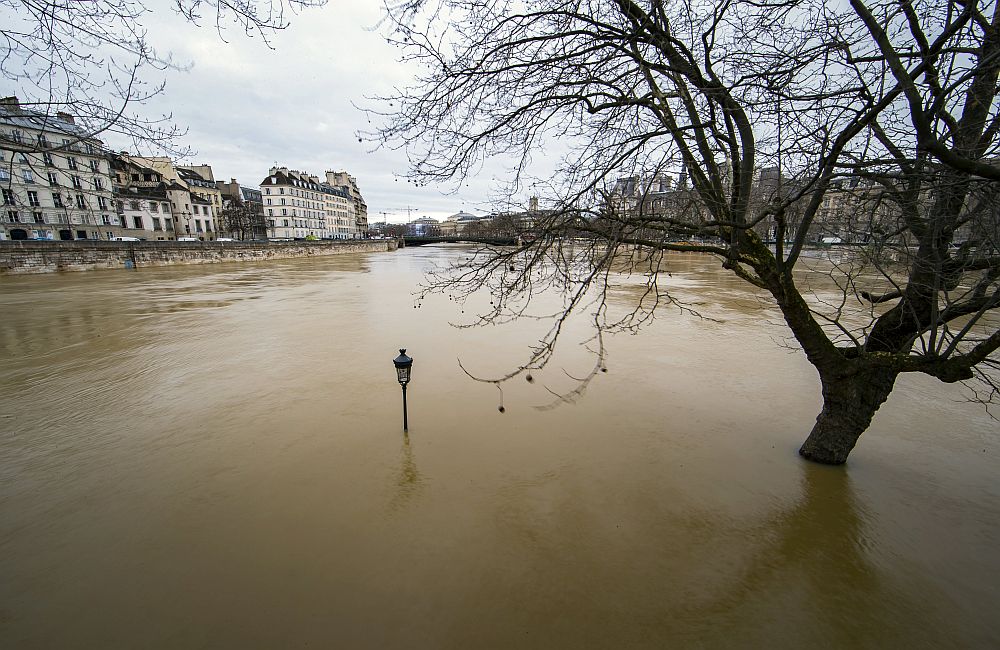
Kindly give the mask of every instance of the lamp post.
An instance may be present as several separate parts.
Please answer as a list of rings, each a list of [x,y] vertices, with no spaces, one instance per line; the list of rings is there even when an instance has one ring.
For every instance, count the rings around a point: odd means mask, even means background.
[[[400,355],[393,360],[394,365],[396,369],[398,381],[402,387],[403,405],[403,424],[404,431],[408,431],[406,390],[410,377],[413,359],[405,354],[406,349],[400,349]]]

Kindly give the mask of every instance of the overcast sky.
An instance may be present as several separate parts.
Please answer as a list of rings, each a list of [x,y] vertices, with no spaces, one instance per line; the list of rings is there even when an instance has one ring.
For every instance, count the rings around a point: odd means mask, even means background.
[[[406,85],[414,71],[396,63],[398,53],[375,28],[383,10],[379,0],[331,0],[326,7],[311,9],[290,17],[291,26],[273,35],[269,50],[259,38],[248,39],[238,28],[229,31],[223,43],[210,20],[196,28],[174,14],[165,0],[155,0],[150,6],[155,12],[146,19],[150,39],[161,52],[170,50],[179,61],[193,64],[189,72],[166,72],[167,91],[146,107],[149,114],[172,112],[175,122],[190,129],[184,143],[198,152],[190,162],[211,164],[217,180],[235,179],[255,188],[274,164],[322,175],[327,170],[347,170],[356,177],[368,205],[370,221],[380,221],[384,211],[392,222],[406,221],[408,206],[414,219],[425,214],[439,219],[463,209],[477,214],[487,209],[492,171],[472,180],[455,195],[450,188],[417,187],[396,176],[407,169],[403,152],[371,151],[371,143],[360,143],[356,133],[370,127],[364,114],[352,104],[365,104],[365,97],[387,92],[395,85]],[[128,146],[108,138],[114,148]]]

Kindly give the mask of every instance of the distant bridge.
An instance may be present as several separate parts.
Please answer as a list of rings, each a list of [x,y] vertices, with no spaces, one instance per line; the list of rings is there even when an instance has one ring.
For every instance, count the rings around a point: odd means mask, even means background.
[[[494,237],[472,236],[457,235],[453,236],[403,236],[404,246],[418,246],[430,244],[449,243],[473,243],[490,245],[495,246],[513,246],[518,245],[518,239],[515,237]]]

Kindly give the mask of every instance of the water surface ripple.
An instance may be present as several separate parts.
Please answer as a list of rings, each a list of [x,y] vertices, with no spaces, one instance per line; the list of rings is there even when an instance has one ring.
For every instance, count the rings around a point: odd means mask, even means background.
[[[979,408],[961,403],[962,389],[920,377],[904,377],[844,469],[806,465],[795,453],[820,408],[817,376],[789,341],[777,313],[706,259],[671,257],[669,286],[710,320],[668,308],[641,336],[611,336],[608,366],[578,403],[537,410],[589,368],[584,322],[575,322],[552,368],[499,390],[466,378],[457,362],[484,376],[511,369],[546,324],[529,322],[495,330],[449,328],[448,323],[471,318],[476,306],[436,297],[417,305],[410,294],[427,267],[465,254],[459,247],[430,247],[380,254],[228,265],[0,278],[0,646],[12,648],[642,648],[695,647],[955,648],[1000,647],[1000,514],[997,427]],[[409,436],[401,434],[400,393],[390,361],[401,346],[414,356]],[[638,291],[625,285],[611,294],[622,305]]]

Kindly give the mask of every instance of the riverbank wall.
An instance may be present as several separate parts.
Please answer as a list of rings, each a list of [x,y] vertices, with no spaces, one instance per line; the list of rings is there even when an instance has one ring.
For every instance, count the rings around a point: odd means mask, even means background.
[[[39,241],[0,241],[0,274],[28,274],[81,271],[101,269],[125,269],[160,266],[256,261],[367,252],[384,252],[396,250],[397,240],[364,240],[272,242],[259,241],[207,242],[145,241],[129,242],[76,240],[55,242]]]

